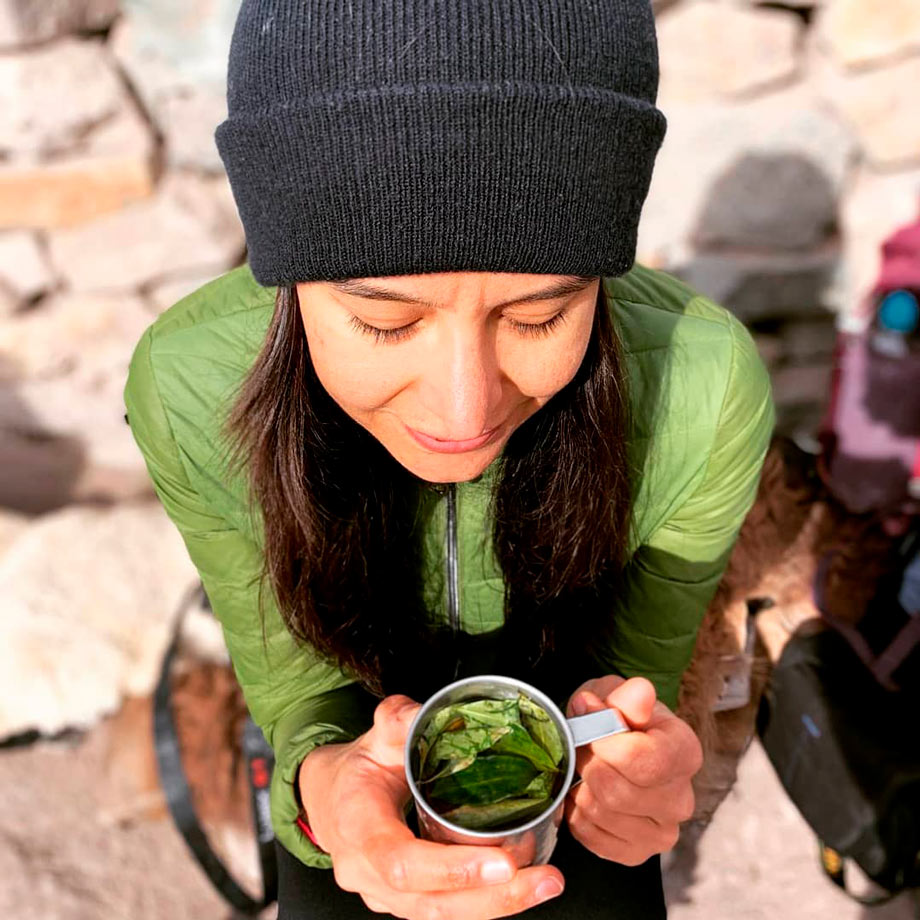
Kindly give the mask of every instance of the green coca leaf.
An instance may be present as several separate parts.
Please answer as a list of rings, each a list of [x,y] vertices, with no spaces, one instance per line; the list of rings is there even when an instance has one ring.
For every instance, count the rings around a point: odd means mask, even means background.
[[[477,726],[506,726],[521,723],[518,701],[514,699],[506,700],[483,699],[476,701],[459,704],[454,707],[457,714],[463,717],[468,727]]]
[[[467,768],[475,761],[475,754],[470,756],[453,759],[445,762],[443,766],[431,775],[421,780],[419,784],[430,783],[444,776],[448,776],[454,773]],[[435,769],[432,765],[432,761],[429,761],[427,765],[429,769]]]
[[[485,829],[507,824],[521,824],[540,814],[550,803],[549,798],[538,799],[530,798],[509,798],[497,803],[478,805],[462,805],[443,813],[442,817],[465,828],[475,830]]]
[[[524,794],[529,797],[540,798],[551,797],[556,778],[553,773],[543,772],[533,779],[529,785],[524,789]]]
[[[429,794],[432,799],[438,799],[452,805],[475,804],[491,804],[520,794],[536,776],[538,772],[529,761],[521,757],[492,754],[480,754],[468,768],[439,779],[430,785]]]
[[[471,757],[490,748],[504,736],[511,732],[514,726],[498,726],[494,727],[476,727],[453,731],[444,731],[437,738],[428,756],[428,765],[436,764],[443,760]],[[507,753],[519,753],[514,750]]]
[[[437,711],[428,722],[417,745],[419,760],[418,775],[422,776],[431,771],[426,765],[430,752],[437,738],[450,724],[455,718],[460,723],[459,727],[463,727],[462,719],[458,719],[455,705],[450,705]]]
[[[522,694],[518,700],[522,721],[524,726],[533,738],[550,756],[556,766],[560,765],[565,753],[565,748],[556,725],[544,709]]]
[[[558,769],[555,762],[546,750],[534,740],[523,725],[514,725],[506,727],[504,735],[497,739],[492,748],[498,753],[523,757],[530,761],[537,770],[554,772]]]

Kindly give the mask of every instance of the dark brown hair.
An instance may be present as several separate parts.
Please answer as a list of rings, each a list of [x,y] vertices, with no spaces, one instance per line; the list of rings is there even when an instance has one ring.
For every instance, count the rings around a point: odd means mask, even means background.
[[[269,582],[290,633],[354,675],[377,695],[441,686],[452,654],[452,636],[424,606],[421,536],[434,491],[398,463],[376,439],[338,407],[317,378],[310,358],[295,286],[280,286],[265,341],[231,408],[225,427],[233,446],[231,466],[245,467],[252,505],[263,516],[265,561],[262,583]],[[582,657],[612,608],[617,579],[625,559],[631,504],[631,479],[627,460],[629,423],[625,368],[600,278],[595,317],[586,355],[574,379],[512,434],[501,457],[492,497],[493,545],[505,582],[504,672],[532,676],[538,663]]]

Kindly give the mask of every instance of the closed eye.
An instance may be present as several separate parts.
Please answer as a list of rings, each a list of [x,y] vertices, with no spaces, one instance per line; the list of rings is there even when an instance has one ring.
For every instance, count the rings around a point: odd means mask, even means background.
[[[546,321],[539,323],[524,323],[509,319],[509,322],[514,330],[520,334],[525,336],[540,337],[548,335],[556,328],[565,321],[567,310],[562,310]]]
[[[363,334],[373,337],[376,342],[396,343],[408,339],[412,335],[418,320],[400,327],[390,328],[377,327],[367,323],[354,314],[348,322],[352,327]],[[566,320],[567,310],[562,310],[548,320],[538,323],[526,323],[516,320],[508,319],[509,324],[513,330],[521,336],[540,337],[547,336]]]
[[[388,342],[392,343],[401,341],[412,335],[412,331],[418,321],[396,328],[383,328],[372,326],[353,314],[349,321],[350,325],[359,332],[372,337],[378,342]]]

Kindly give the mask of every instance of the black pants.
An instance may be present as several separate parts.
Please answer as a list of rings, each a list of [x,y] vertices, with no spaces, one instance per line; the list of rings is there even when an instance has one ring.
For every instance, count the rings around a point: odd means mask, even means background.
[[[628,867],[599,858],[573,839],[564,821],[551,862],[562,872],[566,883],[565,891],[556,898],[525,911],[523,915],[534,920],[662,920],[666,917],[659,857],[654,857],[639,867]],[[331,870],[317,869],[306,866],[276,842],[278,861],[278,920],[352,920],[393,916],[374,913],[367,908],[359,895],[339,889]]]

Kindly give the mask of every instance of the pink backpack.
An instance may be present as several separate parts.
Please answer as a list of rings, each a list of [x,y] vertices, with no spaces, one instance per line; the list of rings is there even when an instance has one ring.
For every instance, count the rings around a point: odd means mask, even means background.
[[[865,326],[861,331],[838,333],[829,403],[818,434],[822,449],[817,468],[827,487],[848,510],[855,513],[875,512],[884,518],[901,518],[920,514],[920,217],[913,223],[895,232],[882,246],[882,266],[878,280],[864,301]]]

